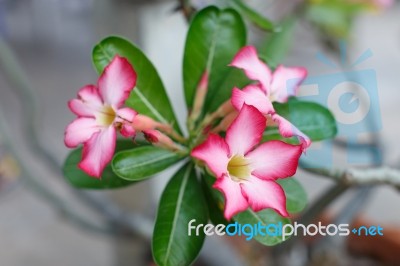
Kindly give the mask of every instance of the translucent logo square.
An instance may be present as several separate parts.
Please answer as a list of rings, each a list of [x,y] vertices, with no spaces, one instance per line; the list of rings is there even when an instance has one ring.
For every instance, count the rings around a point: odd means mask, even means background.
[[[338,71],[336,67],[333,72],[334,73],[315,76],[310,76],[302,83],[298,97],[299,100],[316,102],[328,108],[334,115],[337,123],[338,131],[337,138],[341,139],[347,145],[346,152],[347,164],[363,165],[378,164],[382,161],[380,152],[376,147],[368,145],[361,145],[360,138],[370,133],[374,133],[379,132],[382,128],[377,79],[375,70],[369,69]],[[307,151],[307,159],[313,162],[319,167],[331,167],[333,163],[333,141],[325,141],[314,145]],[[371,56],[370,50],[366,50],[350,68],[353,68]],[[297,79],[292,79],[287,81],[288,89],[292,84],[297,82]],[[324,63],[327,63],[327,58],[322,56]]]

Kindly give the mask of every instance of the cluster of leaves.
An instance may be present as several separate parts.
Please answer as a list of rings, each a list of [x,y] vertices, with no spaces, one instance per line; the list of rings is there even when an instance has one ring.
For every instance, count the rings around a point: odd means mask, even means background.
[[[190,220],[196,219],[197,223],[205,224],[210,220],[214,223],[228,223],[223,216],[223,199],[220,192],[211,187],[215,179],[206,172],[197,171],[194,162],[187,154],[177,153],[138,141],[118,140],[116,152],[111,164],[105,169],[101,180],[93,179],[77,168],[82,149],[72,151],[64,164],[64,174],[74,187],[90,189],[112,189],[132,185],[139,181],[149,178],[180,161],[184,161],[183,165],[169,181],[160,200],[154,231],[152,248],[155,261],[160,265],[188,265],[195,259],[201,249],[205,236],[201,231],[199,236],[188,235],[187,227]],[[219,9],[215,7],[208,7],[197,13],[191,22],[186,41],[183,66],[184,91],[187,109],[191,111],[197,86],[205,70],[209,72],[209,84],[202,116],[215,110],[230,97],[233,86],[242,87],[250,81],[241,72],[228,66],[234,56],[246,43],[246,28],[240,14],[233,9]],[[176,118],[162,82],[154,66],[138,47],[119,37],[108,37],[97,44],[93,50],[92,59],[97,72],[101,73],[105,67],[117,54],[128,59],[138,74],[137,84],[126,103],[127,106],[160,122],[172,124],[177,132],[182,132]],[[332,138],[336,135],[336,123],[330,112],[319,104],[292,99],[286,104],[275,104],[276,111],[293,122],[296,127],[306,134],[314,141]],[[287,209],[291,215],[302,211],[307,202],[306,194],[299,182],[292,178],[277,181],[283,187],[287,200]],[[249,209],[233,217],[239,223],[267,224],[280,222],[284,224],[290,223],[290,219],[284,218],[271,210],[256,212]],[[256,240],[265,245],[275,245],[282,241],[280,237],[256,236]],[[274,128],[267,128],[264,135],[264,140],[275,139],[283,139]],[[278,42],[281,38],[275,38],[275,44],[271,42],[269,54],[279,53],[280,46]],[[190,135],[186,144],[189,151],[193,144]]]

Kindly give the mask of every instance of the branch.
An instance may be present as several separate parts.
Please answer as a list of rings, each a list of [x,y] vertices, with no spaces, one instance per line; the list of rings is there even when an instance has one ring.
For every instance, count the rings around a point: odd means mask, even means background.
[[[5,145],[7,149],[18,162],[20,162],[20,166],[22,171],[21,175],[28,184],[30,188],[36,192],[43,198],[47,200],[47,202],[52,204],[55,208],[57,210],[64,215],[68,220],[73,222],[80,227],[91,231],[103,233],[111,233],[110,228],[105,228],[92,223],[74,211],[66,204],[54,193],[48,189],[39,182],[33,176],[31,171],[23,164],[18,151],[12,144],[12,140],[11,136],[7,130],[7,125],[6,121],[3,116],[0,110],[0,136],[4,139]]]
[[[40,142],[36,125],[40,124],[38,113],[39,102],[32,88],[11,47],[0,37],[0,67],[4,74],[5,78],[9,81],[22,104],[24,114],[22,123],[24,127],[23,136],[29,145],[29,149],[38,156],[60,180],[67,184],[61,173],[61,166],[55,158],[58,158],[44,146]],[[126,213],[116,205],[112,203],[102,195],[98,195],[83,191],[74,190],[68,185],[71,192],[82,202],[102,216],[107,220],[109,228],[122,228],[132,234],[141,236],[148,235],[148,231],[144,232],[138,230],[146,228],[146,224],[151,224],[151,220],[139,214]],[[77,225],[86,228],[93,224],[92,228],[97,227],[94,223],[81,217],[79,218],[72,208],[58,196],[36,179],[20,159],[20,155],[11,134],[7,131],[8,127],[7,122],[0,111],[0,133],[4,138],[9,150],[12,151],[13,155],[21,165],[23,171],[23,175],[31,185],[29,187],[42,196],[57,209],[68,217],[70,221],[77,222]],[[99,228],[92,230],[107,232],[108,228]]]
[[[365,186],[359,192],[356,199],[361,199],[364,203],[367,196],[371,191],[371,187],[366,185],[388,184],[400,190],[400,170],[384,166],[383,167],[359,169],[355,168],[345,169],[334,169],[318,168],[310,163],[302,161],[301,164],[302,169],[306,171],[336,181],[337,182],[312,204],[309,209],[305,211],[299,220],[299,223],[304,224],[309,224],[319,216],[328,206],[351,186]],[[291,249],[299,242],[301,238],[298,237],[292,238],[274,249],[274,259],[279,260]],[[357,211],[362,204],[352,201],[352,204],[348,206],[352,208],[351,212],[347,211],[338,219],[347,221],[349,217],[353,216],[352,214]],[[345,223],[341,221],[340,223]]]
[[[195,9],[191,6],[190,1],[191,0],[178,0],[179,4],[177,8],[177,10],[181,10],[187,22],[189,22],[192,16],[195,12]]]
[[[309,163],[301,162],[301,168],[306,171],[312,173],[328,178],[332,179],[337,182],[340,182],[349,186],[360,185],[375,185],[384,184],[391,185],[400,191],[400,170],[393,168],[385,166],[374,168],[364,168],[334,169],[318,168]]]

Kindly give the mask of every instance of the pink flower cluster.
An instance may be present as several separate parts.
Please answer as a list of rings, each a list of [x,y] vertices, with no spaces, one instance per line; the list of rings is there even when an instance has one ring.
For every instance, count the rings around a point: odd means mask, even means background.
[[[217,179],[213,186],[225,195],[225,208],[224,215],[228,219],[250,207],[256,212],[270,207],[283,216],[287,216],[285,192],[275,180],[292,176],[296,173],[300,156],[311,143],[310,139],[286,119],[275,112],[272,102],[287,102],[288,98],[297,94],[298,87],[308,74],[304,68],[287,68],[279,65],[273,73],[267,65],[260,60],[254,47],[248,46],[240,50],[230,65],[237,68],[243,69],[248,78],[256,82],[242,89],[234,88],[231,99],[205,120],[209,122],[219,118],[223,118],[217,127],[207,130],[208,126],[203,120],[204,142],[192,149],[191,156],[204,162]],[[125,58],[116,56],[100,76],[97,85],[88,85],[79,90],[77,98],[69,101],[68,106],[77,118],[67,126],[65,134],[65,145],[71,149],[83,143],[82,161],[77,165],[90,176],[100,178],[103,171],[114,155],[118,131],[124,137],[134,138],[138,131],[143,132],[147,140],[164,148],[177,149],[175,142],[162,132],[172,134],[170,125],[160,123],[123,105],[136,85],[137,76],[135,70]],[[195,104],[189,119],[190,130],[196,130],[195,122],[200,116],[208,84],[208,76],[207,71],[202,78],[196,95]],[[295,137],[299,139],[300,145],[293,145],[277,140],[260,143],[266,127],[272,125],[278,127],[280,133],[284,138]],[[218,133],[222,131],[227,131],[224,139]]]
[[[292,176],[296,173],[299,159],[302,153],[311,143],[310,139],[287,120],[275,112],[272,102],[286,102],[289,97],[296,95],[299,86],[308,74],[304,68],[287,68],[279,65],[273,73],[266,64],[259,59],[255,48],[250,45],[241,49],[232,61],[231,66],[244,70],[248,78],[257,82],[242,89],[234,88],[232,93],[231,102],[236,111],[230,113],[234,116],[226,132],[225,138],[211,132],[205,142],[193,149],[191,155],[205,163],[216,178],[214,187],[222,192],[225,197],[225,208],[224,215],[228,220],[238,213],[250,207],[256,212],[270,207],[283,216],[289,216],[286,207],[286,199],[283,189],[275,180]],[[293,145],[277,140],[260,143],[269,120],[276,122],[280,133],[283,137],[289,137],[298,136],[301,145]],[[219,110],[223,113],[229,109],[225,103],[225,107]],[[292,78],[295,82],[287,83]]]

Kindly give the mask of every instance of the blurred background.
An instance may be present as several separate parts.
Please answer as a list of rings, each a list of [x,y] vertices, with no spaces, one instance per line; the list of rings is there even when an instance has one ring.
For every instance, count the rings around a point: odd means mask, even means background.
[[[139,45],[156,66],[165,84],[180,122],[184,123],[186,116],[182,91],[181,66],[187,23],[183,15],[175,10],[178,1],[85,0],[0,0],[0,110],[1,114],[0,149],[0,266],[93,265],[100,266],[151,265],[150,245],[148,241],[159,196],[166,182],[167,173],[125,189],[79,194],[65,183],[59,168],[69,151],[63,144],[64,127],[74,118],[66,104],[83,85],[94,82],[98,79],[91,63],[91,50],[94,44],[109,35],[122,35]],[[394,3],[389,9],[360,13],[354,21],[348,37],[348,52],[351,62],[369,48],[374,56],[361,64],[360,69],[374,69],[377,76],[382,128],[376,133],[383,147],[384,162],[394,166],[400,166],[400,150],[398,142],[399,128],[398,120],[400,93],[400,7]],[[336,61],[324,32],[304,22],[296,26],[293,45],[284,63],[288,65],[307,66],[310,76],[318,76],[337,71],[317,60],[316,53],[325,53]],[[383,226],[400,227],[400,196],[396,190],[386,186],[375,188],[359,210],[366,221]],[[220,239],[207,239],[199,265],[224,265],[223,254],[229,257],[232,253]],[[310,202],[317,198],[333,183],[301,171],[298,176],[308,193]],[[290,9],[293,1],[249,1],[260,12],[273,18],[278,18]],[[141,233],[131,236],[120,233],[118,237],[102,230],[109,216],[126,221],[125,226],[136,226]],[[329,215],[334,216],[349,204],[358,191],[349,191],[330,208]],[[334,165],[347,166],[345,149],[335,149]],[[252,28],[249,42],[258,42],[262,34],[260,30]],[[359,265],[376,265],[368,260],[356,260]],[[245,261],[231,260],[232,265],[248,265]],[[212,1],[194,1],[199,7]],[[137,213],[126,215],[122,210]],[[123,226],[116,221],[115,227]],[[360,137],[369,138],[370,133]]]

